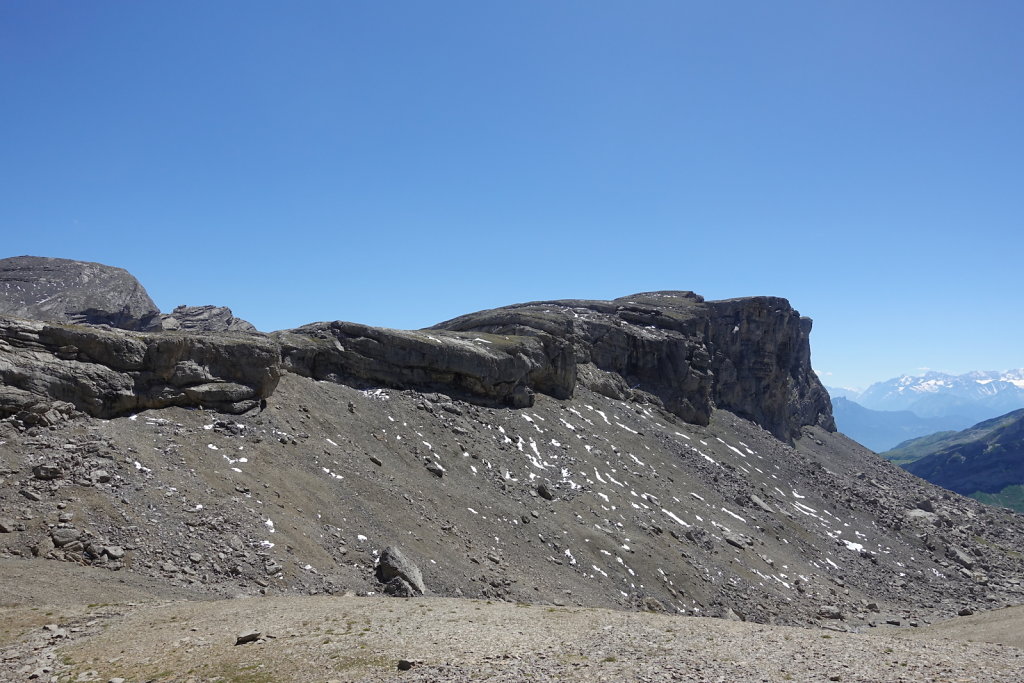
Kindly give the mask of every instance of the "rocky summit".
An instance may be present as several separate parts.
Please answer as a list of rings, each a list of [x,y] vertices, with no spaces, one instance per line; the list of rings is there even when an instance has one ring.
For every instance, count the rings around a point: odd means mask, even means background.
[[[0,260],[0,315],[55,322],[101,324],[128,329],[146,329],[159,317],[159,310],[137,279],[125,270],[96,263],[31,256],[20,256]]]
[[[383,329],[347,322],[322,322],[272,334],[190,328],[137,331],[48,319],[45,309],[7,306],[0,330],[0,557],[81,565],[138,576],[196,596],[327,594],[425,595],[653,611],[849,631],[912,627],[941,617],[1022,602],[1024,518],[925,483],[836,432],[827,395],[810,367],[809,322],[781,298],[759,297],[709,302],[690,292],[653,292],[607,301],[566,300],[523,304],[474,313],[417,332]]]

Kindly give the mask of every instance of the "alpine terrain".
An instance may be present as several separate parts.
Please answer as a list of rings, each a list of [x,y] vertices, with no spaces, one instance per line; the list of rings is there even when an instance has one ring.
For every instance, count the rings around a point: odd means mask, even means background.
[[[908,441],[882,456],[900,462],[905,469],[936,484],[991,504],[1004,505],[1024,512],[1024,410],[1017,410],[1000,417],[985,421],[961,432],[943,433]]]
[[[1019,604],[1024,598],[1024,517],[926,483],[836,432],[828,395],[810,368],[810,320],[774,296],[708,301],[690,291],[649,292],[607,301],[569,300],[527,303],[470,314],[422,330],[402,331],[334,320],[267,334],[254,331],[219,307],[190,307],[162,315],[127,272],[96,264],[21,257],[0,262],[0,445],[0,571],[4,577],[0,679],[80,681],[473,680],[1020,680],[1024,666],[1014,640],[990,636],[991,645],[907,640],[928,635],[928,624]]]
[[[1004,371],[977,371],[956,375],[932,371],[920,376],[905,375],[872,385],[864,392],[835,388],[829,389],[833,402],[834,414],[839,430],[879,453],[894,448],[903,441],[944,431],[955,431],[1024,407],[1024,369]]]

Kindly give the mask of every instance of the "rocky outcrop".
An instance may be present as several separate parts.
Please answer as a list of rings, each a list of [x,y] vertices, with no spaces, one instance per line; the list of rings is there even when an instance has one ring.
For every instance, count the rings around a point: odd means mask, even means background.
[[[580,383],[605,395],[622,399],[638,396],[655,399],[688,422],[706,425],[714,408],[723,408],[754,421],[786,441],[796,437],[803,426],[816,424],[834,431],[828,395],[811,369],[809,345],[810,319],[801,317],[784,298],[758,297],[709,302],[691,292],[655,292],[624,297],[610,302],[570,300],[524,304],[470,314],[438,325],[432,329],[559,339],[572,344]]]
[[[0,300],[11,316],[67,323],[89,323],[155,331],[150,337],[51,324],[34,325],[8,320],[0,333],[4,410],[18,412],[28,405],[66,412],[68,404],[98,417],[165,405],[203,405],[237,413],[268,397],[281,372],[358,386],[380,386],[441,392],[483,405],[532,406],[536,392],[567,400],[579,384],[611,398],[656,402],[688,422],[707,425],[714,408],[727,409],[764,427],[783,440],[792,441],[807,424],[835,430],[828,396],[811,369],[808,339],[811,323],[781,298],[758,297],[708,302],[692,292],[652,292],[606,301],[567,300],[516,305],[470,314],[421,331],[399,331],[339,321],[317,323],[265,337],[231,335],[256,329],[223,306],[180,306],[162,317],[137,281],[121,269],[62,259],[22,257],[0,261],[0,284],[7,286]]]
[[[154,329],[169,331],[183,330],[188,331],[216,332],[225,331],[250,332],[256,331],[255,327],[249,322],[234,316],[230,308],[209,305],[199,306],[187,306],[183,305],[177,307],[169,314],[162,314],[154,325]]]
[[[100,264],[63,259],[28,256],[20,256],[0,260],[0,315],[56,322],[98,324],[133,330],[147,329],[157,318],[160,312],[138,280],[125,270]]]
[[[533,404],[532,393],[538,391],[559,399],[571,397],[576,377],[574,356],[567,342],[548,335],[506,335],[464,334],[442,330],[420,331],[399,331],[338,321],[330,323],[316,323],[288,332],[271,335],[281,344],[284,367],[290,372],[320,380],[390,387],[438,390],[481,403],[526,407]]]
[[[47,423],[75,409],[96,417],[109,418],[151,408],[174,406],[200,406],[238,414],[259,405],[275,388],[281,371],[277,344],[254,335],[204,335],[181,333],[145,334],[83,326],[59,325],[27,320],[0,318],[0,417],[19,416],[28,421]]]

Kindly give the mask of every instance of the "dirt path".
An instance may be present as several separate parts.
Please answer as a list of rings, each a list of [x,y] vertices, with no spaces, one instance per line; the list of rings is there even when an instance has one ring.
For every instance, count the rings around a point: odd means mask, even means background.
[[[1015,681],[1024,680],[1024,652],[1004,645],[907,638],[896,632],[861,635],[632,612],[446,599],[400,599],[340,597],[290,597],[214,601],[82,606],[43,611],[38,607],[6,608],[0,615],[19,635],[6,630],[3,659],[23,663],[8,676],[26,676],[34,671],[24,655],[51,649],[53,672],[43,672],[40,680],[79,681],[222,681],[258,683],[276,681],[467,681],[472,680],[719,681]],[[249,631],[261,632],[259,641],[235,646],[236,636]],[[50,617],[62,635],[40,627]],[[409,671],[397,670],[402,658],[414,664]]]

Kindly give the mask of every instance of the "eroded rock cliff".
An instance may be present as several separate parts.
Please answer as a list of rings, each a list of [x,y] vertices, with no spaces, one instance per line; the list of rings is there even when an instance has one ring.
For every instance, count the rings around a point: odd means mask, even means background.
[[[94,417],[109,418],[151,408],[175,406],[200,406],[230,413],[241,413],[257,406],[273,392],[280,374],[280,354],[277,344],[256,335],[162,333],[136,333],[78,325],[63,325],[0,317],[0,417],[17,416],[25,423],[52,423],[73,408]]]
[[[783,440],[793,439],[806,424],[835,430],[828,395],[811,369],[809,339],[811,320],[800,316],[784,298],[758,297],[708,302],[692,292],[657,292],[632,295],[608,302],[572,300],[530,303],[475,313],[442,323],[434,329],[501,335],[551,337],[572,344],[581,384],[612,398],[653,397],[672,412],[692,423],[707,424],[713,408],[723,408],[756,422]]]
[[[422,331],[401,331],[343,322],[318,323],[268,335],[206,331],[141,334],[108,329],[6,320],[0,327],[0,366],[6,415],[51,401],[64,401],[93,416],[105,417],[166,405],[213,407],[237,414],[269,397],[281,372],[361,387],[376,386],[444,392],[478,404],[529,407],[538,392],[560,399],[571,398],[578,384],[609,397],[657,403],[690,423],[707,424],[714,408],[724,408],[751,420],[788,442],[809,424],[835,430],[827,394],[811,369],[808,338],[811,324],[781,298],[760,297],[708,302],[691,292],[653,292],[607,301],[557,301],[523,304],[474,313]],[[213,330],[226,325],[222,309],[203,308],[196,318],[199,328],[216,318]]]

